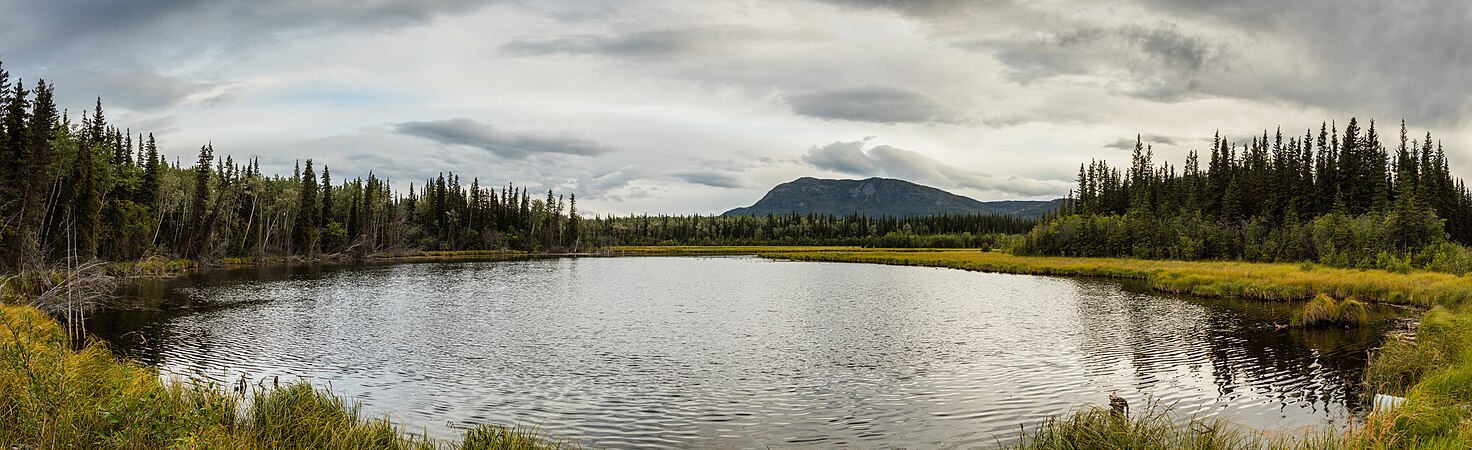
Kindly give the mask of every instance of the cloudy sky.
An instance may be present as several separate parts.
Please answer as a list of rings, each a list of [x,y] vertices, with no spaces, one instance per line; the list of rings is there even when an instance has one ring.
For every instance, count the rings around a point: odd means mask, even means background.
[[[1247,136],[1280,126],[1297,136],[1323,121],[1374,118],[1387,127],[1406,119],[1417,136],[1429,130],[1445,141],[1459,175],[1472,176],[1472,4],[1459,0],[1174,1],[822,0],[699,2],[682,1],[282,0],[0,0],[0,58],[15,76],[56,82],[62,106],[76,114],[100,94],[112,122],[157,135],[165,152],[188,162],[201,144],[212,141],[218,153],[259,157],[265,170],[288,174],[297,159],[310,157],[331,167],[336,180],[374,172],[403,186],[448,170],[492,184],[512,183],[578,193],[582,210],[607,213],[715,213],[752,203],[773,185],[802,176],[903,178],[983,199],[1053,198],[1066,194],[1079,163],[1095,157],[1127,164],[1126,144],[1142,133],[1164,157],[1178,161],[1221,129],[1227,136]]]

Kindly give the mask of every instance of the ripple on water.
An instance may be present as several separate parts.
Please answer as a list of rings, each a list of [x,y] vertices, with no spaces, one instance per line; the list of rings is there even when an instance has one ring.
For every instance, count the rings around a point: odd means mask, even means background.
[[[1160,297],[1114,283],[904,267],[778,262],[747,258],[630,258],[622,259],[565,259],[250,272],[167,281],[146,290],[169,310],[102,311],[91,326],[118,351],[178,374],[203,374],[225,383],[245,374],[256,380],[303,378],[322,383],[418,430],[449,439],[476,422],[534,426],[553,435],[600,447],[918,446],[952,448],[986,446],[1015,439],[1018,427],[1089,404],[1101,404],[1114,391],[1140,405],[1155,403],[1200,416],[1224,417],[1258,427],[1295,428],[1342,420],[1352,414],[1365,350],[1378,340],[1378,330],[1266,331],[1266,323],[1287,321],[1285,305]]]

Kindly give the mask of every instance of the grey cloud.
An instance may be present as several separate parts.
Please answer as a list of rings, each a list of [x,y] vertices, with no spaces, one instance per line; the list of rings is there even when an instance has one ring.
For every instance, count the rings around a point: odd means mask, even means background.
[[[688,171],[680,171],[672,174],[676,179],[691,183],[714,187],[727,188],[739,188],[748,186],[746,181],[738,175],[726,172],[707,170],[692,170]]]
[[[801,161],[820,169],[856,175],[874,175],[882,173],[874,161],[864,151],[863,142],[837,142],[822,146],[815,146],[802,156]]]
[[[1011,35],[952,40],[960,46],[989,54],[1012,69],[1011,80],[1022,84],[1074,75],[1096,76],[1117,92],[1142,99],[1167,102],[1200,97],[1223,97],[1327,109],[1353,115],[1386,115],[1432,126],[1461,125],[1472,115],[1472,99],[1465,80],[1472,79],[1472,48],[1463,43],[1472,41],[1472,4],[1461,0],[1431,0],[1415,2],[1386,2],[1375,0],[1323,0],[1288,2],[1265,0],[1226,2],[1210,0],[1135,0],[1154,25],[1100,26],[1090,19],[1072,19],[1059,10],[1037,11],[1051,20],[1025,25],[1010,24],[996,29]]]
[[[795,114],[822,119],[885,123],[956,123],[961,121],[961,114],[929,95],[919,91],[891,86],[868,86],[820,90],[786,95],[785,99]]]
[[[64,78],[59,81],[75,94],[89,96],[98,93],[109,93],[104,99],[104,106],[120,106],[133,110],[149,110],[172,107],[184,101],[191,96],[204,93],[216,87],[214,83],[167,76],[150,71],[127,71],[89,72],[63,74]]]
[[[642,171],[640,167],[632,165],[628,165],[613,171],[589,178],[586,182],[581,183],[581,187],[582,185],[600,192],[612,190],[624,187],[634,180],[642,176]]]
[[[931,21],[950,21],[958,18],[983,14],[987,11],[995,12],[1000,9],[1011,9],[1016,2],[1010,0],[819,0],[826,3],[853,8],[889,10],[910,17]]]
[[[759,36],[758,30],[726,27],[688,28],[648,30],[622,34],[585,34],[533,39],[521,39],[508,42],[501,47],[504,52],[520,55],[550,55],[555,54],[578,55],[592,55],[629,58],[662,58],[689,54],[708,53],[724,47],[738,45],[742,42]]]
[[[228,64],[244,53],[267,47],[279,41],[347,30],[381,32],[429,22],[437,17],[470,12],[497,0],[378,0],[367,2],[344,0],[153,0],[0,1],[0,54],[13,64],[12,71],[30,77],[44,77],[58,83],[59,104],[83,103],[100,94],[106,104],[142,109],[169,107],[215,83],[208,78],[213,63]],[[217,106],[223,95],[201,100],[205,106]],[[158,70],[180,70],[184,78],[162,74]]]
[[[540,154],[556,154],[594,156],[610,152],[611,148],[595,142],[564,133],[551,133],[527,131],[511,131],[499,130],[489,123],[483,123],[467,118],[457,118],[448,120],[403,122],[393,126],[393,131],[404,135],[422,138],[448,145],[456,145],[482,149],[499,156],[510,159],[521,159]]]
[[[1069,189],[1070,183],[1053,180],[1039,180],[1016,176],[1002,176],[963,169],[940,162],[917,152],[886,145],[881,145],[865,150],[862,142],[837,142],[822,146],[814,147],[803,156],[803,161],[819,169],[859,176],[887,176],[947,188],[966,188],[1025,196],[1060,195]]]
[[[1108,76],[1124,81],[1124,92],[1134,96],[1157,100],[1176,100],[1199,89],[1201,72],[1221,67],[1232,53],[1228,45],[1184,33],[1173,23],[1160,23],[1152,26],[1134,25],[1110,28],[1085,26],[1059,32],[1023,34],[1001,39],[985,39],[960,43],[962,47],[989,53],[1012,69],[1011,79],[1024,85],[1039,80],[1072,75]]]
[[[438,16],[472,11],[496,0],[380,0],[369,2],[349,0],[155,0],[145,1],[115,0],[85,0],[56,2],[7,2],[8,20],[0,19],[3,29],[18,29],[38,42],[83,41],[102,35],[123,36],[152,31],[154,25],[182,18],[204,19],[193,28],[173,30],[181,35],[216,25],[237,26],[251,31],[253,35],[327,30],[356,27],[384,29],[424,23]],[[37,30],[69,30],[65,33],[36,33]]]
[[[1138,138],[1146,145],[1163,145],[1174,146],[1180,144],[1183,140],[1175,137],[1156,134],[1146,134]],[[1123,150],[1133,150],[1138,140],[1133,137],[1123,137],[1106,144],[1102,147]]]
[[[1472,109],[1467,80],[1472,78],[1472,30],[1472,3],[1459,0],[1433,0],[1413,2],[1385,2],[1374,0],[1327,0],[1303,2],[1278,2],[1255,0],[1247,2],[1173,1],[1145,0],[1148,5],[1169,13],[1236,30],[1245,37],[1291,47],[1290,61],[1247,61],[1246,73],[1217,80],[1205,88],[1218,95],[1262,99],[1362,113],[1389,113],[1421,124],[1456,125],[1464,123]]]

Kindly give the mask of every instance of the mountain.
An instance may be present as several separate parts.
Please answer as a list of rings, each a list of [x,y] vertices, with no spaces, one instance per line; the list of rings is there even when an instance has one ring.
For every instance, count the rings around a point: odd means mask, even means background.
[[[805,177],[778,185],[752,206],[733,209],[724,213],[725,216],[763,216],[769,214],[783,215],[791,213],[806,214],[848,215],[855,213],[871,217],[888,216],[901,217],[946,214],[984,214],[1013,215],[1026,218],[1037,218],[1055,209],[1063,200],[1037,201],[999,201],[985,202],[947,192],[943,190],[896,179],[872,178],[861,180],[841,180]]]

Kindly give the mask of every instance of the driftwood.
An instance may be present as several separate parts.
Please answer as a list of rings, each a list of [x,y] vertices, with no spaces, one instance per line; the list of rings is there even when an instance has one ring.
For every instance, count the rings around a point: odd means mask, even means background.
[[[61,314],[69,312],[90,311],[113,296],[117,287],[117,280],[106,273],[107,263],[99,260],[93,260],[73,267],[65,272],[65,278],[53,285],[43,286],[44,290],[32,301],[32,305],[45,312],[53,314]]]

